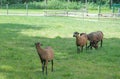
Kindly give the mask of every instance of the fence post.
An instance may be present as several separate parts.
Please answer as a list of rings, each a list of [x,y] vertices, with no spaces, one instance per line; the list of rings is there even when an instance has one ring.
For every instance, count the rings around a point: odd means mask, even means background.
[[[26,3],[26,14],[28,17],[28,3]]]
[[[102,14],[101,13],[101,6],[99,4],[98,9],[98,15]]]
[[[114,14],[115,8],[113,4],[113,7],[112,12],[114,16]]]
[[[101,2],[102,0],[99,1],[98,10],[98,19],[100,19],[101,13]]]
[[[100,18],[101,14],[101,5],[99,5],[98,8],[98,20]]]
[[[120,8],[118,8],[118,16],[120,16]]]
[[[6,4],[7,14],[8,16],[8,4]]]
[[[1,10],[2,8],[2,0],[1,1]]]

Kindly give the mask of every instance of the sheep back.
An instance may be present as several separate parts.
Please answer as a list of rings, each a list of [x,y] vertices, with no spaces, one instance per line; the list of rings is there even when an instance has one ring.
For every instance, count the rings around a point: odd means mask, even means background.
[[[96,33],[98,36],[98,41],[99,41],[103,39],[103,35],[102,31],[97,31]]]
[[[46,49],[45,47],[45,51],[43,55],[42,56],[43,60],[44,59],[52,60],[54,57],[54,52],[52,48],[51,47],[47,47]]]
[[[98,33],[94,32],[92,32],[87,35],[89,41],[91,42],[98,41],[99,37],[98,39]]]

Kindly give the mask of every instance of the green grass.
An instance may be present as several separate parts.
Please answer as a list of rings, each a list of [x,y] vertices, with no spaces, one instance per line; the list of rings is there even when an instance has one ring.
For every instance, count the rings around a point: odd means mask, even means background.
[[[115,18],[109,19],[85,19],[69,17],[43,17],[11,16],[0,16],[0,69],[0,79],[53,79],[120,79],[120,54],[119,50],[120,38],[120,20]],[[72,37],[74,31],[84,32],[89,33],[93,31],[96,31],[99,30],[103,31],[104,35],[104,40],[103,47],[96,50],[95,49],[91,50],[85,51],[80,54],[77,54],[76,51],[75,38]],[[43,43],[43,47],[50,46],[52,46],[54,50],[55,54],[54,65],[54,72],[50,72],[51,66],[50,62],[48,65],[48,76],[42,75],[41,64],[38,56],[36,51],[34,43],[38,41],[42,43]]]
[[[8,13],[11,14],[26,14],[27,12],[27,10],[25,9],[8,9]],[[40,14],[44,12],[44,8],[43,10],[39,9],[33,9],[35,10],[31,9],[28,9],[28,13],[30,14],[34,13],[34,14],[38,13],[37,14],[39,13]],[[0,13],[3,14],[7,14],[7,9],[0,9]]]

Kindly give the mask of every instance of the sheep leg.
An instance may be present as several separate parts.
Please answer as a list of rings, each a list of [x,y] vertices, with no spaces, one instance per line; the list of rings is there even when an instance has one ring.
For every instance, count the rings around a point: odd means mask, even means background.
[[[90,49],[88,48],[92,49],[92,42],[90,42],[88,47],[86,48]]]
[[[46,76],[47,74],[47,65],[46,67]]]
[[[45,61],[42,61],[42,69],[43,75],[44,73]]]
[[[90,49],[92,49],[92,42],[90,42],[90,46],[89,44]]]
[[[96,49],[98,49],[98,43],[96,43]]]
[[[81,52],[83,52],[83,46],[79,47],[81,48]]]
[[[90,45],[87,47],[89,50]]]
[[[81,46],[81,52],[83,52],[83,47],[85,46]]]
[[[51,72],[52,71],[53,73],[53,60],[51,60],[52,68]]]
[[[45,62],[46,74],[47,76],[47,68],[48,60],[45,61]]]
[[[101,48],[102,46],[103,40],[101,40]]]
[[[94,42],[94,45],[93,45],[95,49],[98,49],[98,41]]]

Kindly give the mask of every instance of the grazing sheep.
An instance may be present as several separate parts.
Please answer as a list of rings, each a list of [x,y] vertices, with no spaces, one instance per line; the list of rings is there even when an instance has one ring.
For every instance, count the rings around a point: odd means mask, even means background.
[[[92,49],[93,46],[96,50],[98,47],[98,42],[101,41],[100,47],[101,46],[102,48],[103,39],[103,35],[102,31],[95,31],[97,32],[92,32],[87,35],[89,42],[90,40],[90,45],[89,44],[88,49],[90,47]]]
[[[42,65],[42,71],[44,75],[44,68],[46,68],[46,76],[47,74],[47,67],[48,61],[51,61],[52,67],[51,71],[53,71],[53,63],[54,53],[52,48],[50,47],[44,48],[46,49],[41,48],[42,44],[38,42],[39,43],[35,43],[36,48],[41,61]]]
[[[85,33],[81,33],[81,36],[78,32],[74,32],[73,37],[76,37],[76,41],[77,51],[78,54],[80,51],[80,49],[81,47],[81,53],[83,50],[84,45],[86,45],[86,51],[87,49],[87,34]],[[79,45],[80,47],[79,49]]]

